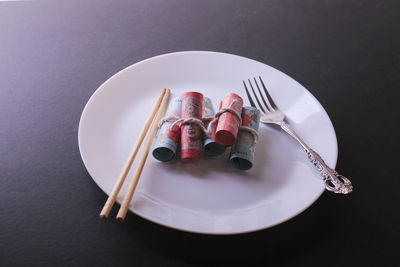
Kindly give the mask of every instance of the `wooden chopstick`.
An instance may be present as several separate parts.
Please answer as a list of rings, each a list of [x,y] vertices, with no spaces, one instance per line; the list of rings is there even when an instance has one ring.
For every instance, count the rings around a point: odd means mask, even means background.
[[[142,153],[137,166],[134,172],[133,176],[118,213],[116,218],[120,221],[123,221],[129,208],[130,203],[137,185],[142,171],[146,161],[152,143],[155,135],[158,129],[158,124],[162,117],[166,108],[170,95],[170,89],[167,89],[156,117],[153,122],[148,135],[147,136],[146,141],[142,150]]]
[[[154,105],[135,143],[131,150],[131,151],[121,171],[112,191],[107,200],[100,214],[100,218],[107,218],[114,204],[122,186],[130,169],[139,149],[148,130],[153,120],[157,113],[160,108],[160,105],[166,93],[166,89],[164,88],[161,93]]]

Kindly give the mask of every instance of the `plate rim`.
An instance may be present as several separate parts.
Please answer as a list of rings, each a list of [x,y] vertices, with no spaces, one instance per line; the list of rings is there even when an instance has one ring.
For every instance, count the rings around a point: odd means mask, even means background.
[[[311,92],[295,79],[288,75],[284,72],[260,61],[242,56],[229,53],[203,50],[186,50],[184,51],[179,51],[162,54],[147,58],[132,64],[122,69],[111,76],[107,79],[99,86],[97,88],[89,98],[82,111],[79,122],[78,129],[78,145],[81,158],[86,170],[90,176],[90,177],[103,192],[108,196],[105,190],[93,177],[89,169],[82,153],[82,138],[81,134],[82,130],[82,125],[87,113],[85,112],[95,99],[113,79],[121,75],[131,69],[143,64],[145,64],[163,57],[173,56],[180,54],[197,54],[201,53],[210,54],[221,54],[227,56],[232,56],[262,64],[272,69],[281,73],[301,86],[306,93],[319,105],[322,111],[327,117],[333,131],[332,132],[335,142],[334,161],[331,168],[335,168],[338,160],[338,142],[336,132],[331,119],[329,115],[325,109],[315,96]],[[247,230],[238,230],[223,232],[215,232],[199,231],[177,227],[155,220],[152,218],[134,210],[130,205],[129,211],[142,218],[156,224],[169,228],[189,233],[213,235],[229,235],[244,234],[263,230],[277,226],[290,220],[302,213],[313,205],[321,196],[326,191],[324,187],[320,193],[315,196],[309,204],[305,206],[297,212],[281,221],[268,225]],[[116,200],[119,205],[120,201]]]

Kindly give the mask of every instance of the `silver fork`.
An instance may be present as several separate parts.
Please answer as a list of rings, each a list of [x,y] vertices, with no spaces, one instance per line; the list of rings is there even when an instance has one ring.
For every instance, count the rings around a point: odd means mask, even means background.
[[[312,164],[316,166],[325,184],[326,189],[335,193],[347,194],[353,192],[353,186],[349,179],[339,174],[328,166],[326,164],[318,153],[313,150],[300,138],[286,121],[284,113],[280,111],[270,95],[261,77],[259,75],[259,79],[266,97],[265,100],[256,78],[253,78],[262,102],[261,103],[254,89],[252,82],[248,78],[248,82],[258,105],[257,107],[252,98],[245,81],[243,81],[247,96],[251,105],[252,106],[260,109],[263,113],[260,120],[264,123],[269,124],[277,124],[287,133],[299,142],[303,148]]]

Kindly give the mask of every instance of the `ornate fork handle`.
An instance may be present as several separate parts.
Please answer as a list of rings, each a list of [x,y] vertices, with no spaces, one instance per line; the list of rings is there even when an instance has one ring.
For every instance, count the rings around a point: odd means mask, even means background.
[[[346,177],[339,174],[328,166],[326,164],[318,153],[311,149],[295,132],[288,123],[283,121],[276,124],[278,124],[286,132],[294,138],[300,143],[307,155],[312,164],[316,166],[325,184],[326,189],[335,193],[347,194],[352,192],[353,188],[351,181]]]

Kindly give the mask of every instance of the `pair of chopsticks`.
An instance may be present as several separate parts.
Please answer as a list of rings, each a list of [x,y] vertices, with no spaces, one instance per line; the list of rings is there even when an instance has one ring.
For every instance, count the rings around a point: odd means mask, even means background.
[[[170,95],[170,89],[166,89],[164,88],[153,107],[151,112],[136,141],[131,151],[125,164],[122,169],[113,189],[106,202],[100,214],[100,218],[107,218],[114,204],[122,186],[129,172],[133,162],[144,139],[148,131],[147,138],[143,148],[141,156],[134,172],[127,191],[125,195],[116,218],[119,221],[123,221],[129,208],[130,203],[137,185],[144,166],[153,140],[158,128],[158,124],[161,119],[167,105]]]

